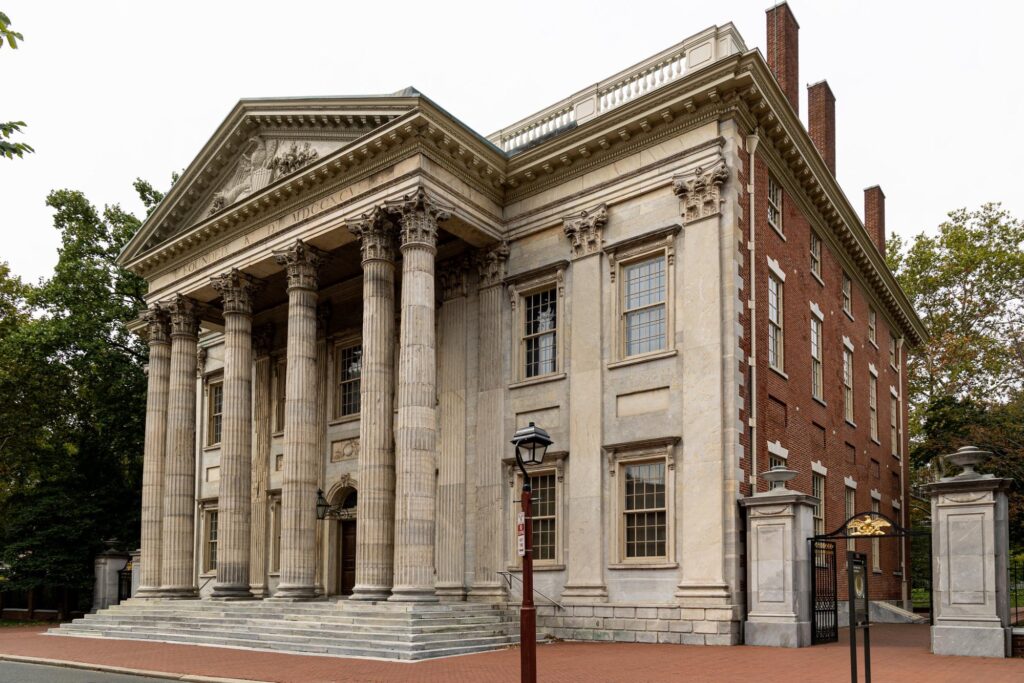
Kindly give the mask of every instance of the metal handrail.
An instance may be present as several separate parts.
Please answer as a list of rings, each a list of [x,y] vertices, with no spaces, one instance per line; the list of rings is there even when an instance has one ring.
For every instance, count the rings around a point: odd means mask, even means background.
[[[199,588],[197,592],[201,594],[202,590],[209,584],[209,582],[216,578],[216,576],[215,575],[207,578]]]
[[[504,576],[510,592],[512,589],[512,578],[518,581],[522,584],[521,578],[509,571],[498,571],[497,574]],[[543,598],[563,611],[566,609],[564,605],[535,589],[534,588],[533,593]]]

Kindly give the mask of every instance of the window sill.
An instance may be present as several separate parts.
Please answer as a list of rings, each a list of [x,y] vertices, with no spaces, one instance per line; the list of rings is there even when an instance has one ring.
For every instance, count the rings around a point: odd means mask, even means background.
[[[903,575],[904,574],[900,571],[896,571],[892,573],[894,577],[902,577]]]
[[[608,569],[618,570],[627,569],[674,569],[679,567],[678,563],[674,562],[622,562],[618,563],[613,563],[608,565]]]
[[[818,397],[812,396],[812,399],[819,404],[824,407],[827,407],[827,404],[824,399]]]
[[[219,442],[214,444],[208,445],[203,447],[203,452],[207,452],[220,450],[222,443],[223,442]]]
[[[216,570],[209,570],[203,572],[199,574],[199,578],[203,579],[208,578],[216,578]]]
[[[876,438],[873,437],[870,439],[873,444],[880,446],[881,444],[881,442]]]
[[[279,438],[284,436],[284,430],[283,429],[272,432],[271,437],[274,438]]]
[[[811,271],[811,274],[814,279],[818,281],[819,284],[823,287],[826,285],[820,275]]]
[[[533,377],[507,385],[509,389],[515,389],[562,380],[566,378],[566,373],[562,372],[560,373],[547,374],[542,376]]]
[[[613,369],[650,361],[676,356],[679,352],[675,349],[652,352],[609,363],[606,366],[607,369]]]
[[[769,221],[768,224],[774,231],[784,242],[787,241],[783,231],[778,227],[774,224]]]
[[[877,350],[879,349],[878,344],[875,342],[877,341],[871,340],[869,337],[869,343]]]
[[[774,366],[769,365],[769,369],[786,380],[789,381],[789,376],[782,370]]]
[[[339,417],[334,419],[329,422],[329,426],[332,426],[350,423],[359,421],[362,415],[358,413],[356,414]]]
[[[857,427],[856,423],[850,420],[846,419],[844,419],[845,424],[850,427],[856,429]]]
[[[883,571],[880,569],[872,569],[872,573],[875,575],[879,575],[883,574]]]
[[[855,319],[851,311],[847,310],[844,307],[843,312],[850,321],[854,321]]]
[[[565,570],[565,564],[541,564],[535,561],[533,568],[534,571],[561,571]],[[522,566],[509,566],[507,571],[517,573],[522,572]]]

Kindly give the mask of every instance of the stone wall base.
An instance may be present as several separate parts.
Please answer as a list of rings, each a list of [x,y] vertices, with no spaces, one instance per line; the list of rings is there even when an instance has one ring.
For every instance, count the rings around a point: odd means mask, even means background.
[[[693,645],[737,645],[740,641],[740,622],[736,617],[736,610],[729,608],[688,608],[665,606],[596,603],[591,605],[574,604],[566,605],[564,610],[552,605],[538,605],[538,631],[560,639],[600,641],[684,644]]]
[[[744,631],[744,643],[748,645],[794,648],[811,646],[811,622],[793,622],[789,623],[771,622],[762,622],[754,620],[747,620]]]
[[[936,625],[931,627],[931,645],[933,654],[944,655],[972,656],[1002,658],[1006,657],[1009,647],[1010,630],[996,626],[990,627],[946,626]]]

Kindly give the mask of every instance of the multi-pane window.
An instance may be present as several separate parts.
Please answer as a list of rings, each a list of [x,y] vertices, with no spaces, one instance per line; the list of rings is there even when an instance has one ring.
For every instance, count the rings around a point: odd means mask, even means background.
[[[285,359],[281,359],[276,366],[275,397],[275,431],[281,431],[284,429],[285,417],[286,393],[286,382],[287,368]]]
[[[623,268],[623,317],[625,348],[625,356],[631,356],[661,350],[666,347],[666,274],[665,257],[660,255],[654,258],[629,264]]]
[[[362,363],[362,347],[358,344],[338,348],[337,354],[338,380],[335,405],[335,413],[337,417],[356,415],[360,412],[360,386]]]
[[[771,454],[769,457],[769,469],[772,469],[776,467],[785,467],[787,460],[777,455]]]
[[[872,569],[876,572],[881,572],[880,551],[880,538],[874,537],[871,541]],[[871,508],[872,512],[878,513],[880,510],[879,501],[874,499],[872,501]]]
[[[768,284],[768,358],[770,366],[779,370],[784,370],[783,321],[783,283],[773,275],[770,274]]]
[[[822,251],[822,243],[820,237],[812,231],[810,235],[810,267],[811,273],[821,279],[822,261],[821,253]]]
[[[815,472],[812,476],[812,494],[817,500],[813,509],[813,513],[814,535],[823,535],[825,532],[825,475]]]
[[[870,374],[869,379],[869,413],[870,419],[869,423],[870,429],[870,435],[873,440],[877,442],[879,438],[878,433],[878,418],[877,395],[877,387],[878,381],[876,376]]]
[[[892,456],[899,456],[898,443],[898,425],[897,421],[898,405],[897,397],[890,393],[890,451]]]
[[[771,226],[781,233],[783,229],[782,204],[782,189],[778,182],[769,174],[768,181],[768,221]]]
[[[877,315],[875,310],[873,307],[868,310],[868,338],[871,343],[877,345],[876,337],[877,327]]]
[[[890,337],[889,342],[889,352],[890,364],[893,368],[897,368],[896,341],[894,337]]]
[[[845,516],[848,521],[856,512],[856,490],[848,486],[845,490]],[[847,540],[847,549],[851,551],[856,551],[856,540],[852,538]]]
[[[220,443],[222,438],[223,418],[223,400],[224,396],[223,383],[219,383],[209,385],[208,406],[208,424],[207,445],[212,445]]]
[[[524,318],[523,323],[524,374],[526,378],[536,377],[557,372],[557,289],[553,287],[523,297]]]
[[[624,485],[623,525],[624,523],[625,558],[663,558],[667,556],[667,523],[665,478],[666,466],[664,461],[655,462],[628,464],[623,467]]]
[[[811,328],[811,336],[810,340],[811,348],[811,379],[812,397],[823,401],[823,384],[822,323],[817,317],[812,317],[810,322]]]
[[[531,509],[533,529],[533,559],[539,561],[552,561],[556,560],[557,511],[556,474],[550,473],[530,477],[532,491],[531,502]]]
[[[217,566],[218,521],[218,512],[215,510],[211,510],[206,513],[206,559],[205,568],[208,572],[216,570]]]
[[[844,416],[845,420],[850,423],[854,423],[854,403],[853,380],[853,352],[848,348],[844,347],[843,354]]]
[[[842,303],[843,311],[852,317],[852,280],[844,271],[842,281]]]

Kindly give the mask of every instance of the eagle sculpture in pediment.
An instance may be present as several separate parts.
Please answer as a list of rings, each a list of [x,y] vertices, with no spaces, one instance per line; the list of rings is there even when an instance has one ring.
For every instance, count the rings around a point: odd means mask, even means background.
[[[262,189],[279,178],[297,171],[319,157],[317,150],[312,148],[309,142],[303,143],[301,147],[295,141],[286,147],[275,139],[267,139],[261,136],[254,136],[246,144],[234,173],[222,189],[214,194],[207,215],[211,215],[232,204]]]

